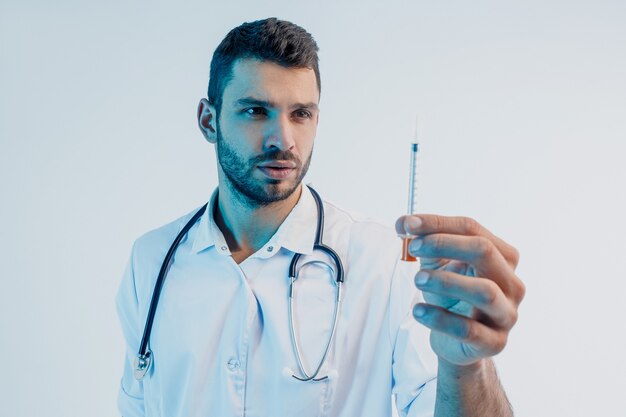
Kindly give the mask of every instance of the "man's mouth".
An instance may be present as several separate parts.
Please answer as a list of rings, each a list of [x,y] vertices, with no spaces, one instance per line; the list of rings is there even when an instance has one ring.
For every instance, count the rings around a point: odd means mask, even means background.
[[[282,169],[292,169],[297,167],[296,163],[292,161],[269,161],[259,165],[259,167],[263,167]]]
[[[288,177],[296,170],[297,164],[292,161],[271,161],[262,164],[258,166],[259,170],[267,177],[273,179],[284,179]]]

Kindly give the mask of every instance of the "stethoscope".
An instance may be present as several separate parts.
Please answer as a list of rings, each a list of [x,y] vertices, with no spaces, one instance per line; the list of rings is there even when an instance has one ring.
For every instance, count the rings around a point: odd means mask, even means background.
[[[329,352],[336,331],[341,297],[341,289],[344,279],[344,273],[341,259],[333,249],[323,244],[322,240],[324,221],[324,213],[323,206],[320,196],[313,188],[309,187],[316,203],[318,215],[316,235],[313,250],[320,250],[333,260],[336,268],[321,260],[314,260],[304,263],[298,270],[298,261],[303,254],[295,253],[290,263],[289,270],[290,285],[289,290],[289,306],[288,304],[290,335],[298,365],[303,376],[299,377],[294,374],[287,368],[292,377],[300,381],[321,381],[329,378],[329,376],[318,377]],[[295,332],[293,316],[294,284],[298,278],[298,274],[304,265],[315,263],[320,264],[326,267],[335,274],[336,293],[332,329],[320,362],[312,373],[307,372],[303,363],[301,351]],[[160,295],[171,260],[179,244],[190,229],[206,210],[208,203],[198,210],[178,234],[168,251],[161,266],[154,289],[140,347],[134,365],[134,378],[142,381],[152,364],[153,360],[152,352],[149,347],[149,340]]]

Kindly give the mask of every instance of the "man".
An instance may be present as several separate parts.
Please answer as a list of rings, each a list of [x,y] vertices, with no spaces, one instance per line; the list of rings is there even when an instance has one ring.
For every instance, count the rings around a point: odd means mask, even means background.
[[[207,141],[216,145],[219,184],[204,212],[195,217],[192,212],[137,239],[116,300],[128,350],[118,404],[123,416],[389,416],[393,394],[401,416],[505,416],[513,415],[490,358],[504,348],[509,330],[514,325],[525,288],[514,272],[519,257],[516,250],[471,219],[425,215],[400,217],[395,232],[324,201],[323,243],[337,252],[339,263],[314,247],[319,212],[313,191],[301,183],[310,163],[319,115],[320,82],[316,45],[310,34],[296,25],[273,18],[244,24],[232,30],[217,48],[212,59],[208,95],[198,106],[198,124]],[[171,243],[188,223],[168,270],[157,304],[148,352],[135,363],[159,270]],[[399,260],[400,242],[396,234],[412,236],[411,253],[421,258],[421,267]],[[345,278],[335,327],[336,274],[341,261]],[[298,278],[292,292],[287,272],[295,254],[301,254]]]

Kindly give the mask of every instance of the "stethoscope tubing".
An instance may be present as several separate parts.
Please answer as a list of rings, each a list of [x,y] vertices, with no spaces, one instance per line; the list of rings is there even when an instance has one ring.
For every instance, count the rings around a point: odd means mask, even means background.
[[[313,250],[320,250],[333,259],[337,268],[336,275],[336,283],[337,289],[333,317],[333,323],[331,333],[325,348],[324,353],[318,365],[313,373],[309,374],[305,368],[302,359],[302,355],[296,335],[293,317],[293,287],[297,277],[297,264],[302,254],[296,253],[293,257],[289,269],[290,284],[288,309],[289,317],[290,333],[298,364],[304,378],[292,374],[293,378],[304,382],[312,380],[318,382],[326,379],[329,377],[316,378],[322,367],[329,352],[336,330],[339,309],[341,297],[341,289],[344,279],[344,272],[341,260],[337,253],[331,248],[322,243],[325,215],[320,195],[313,188],[309,188],[314,197],[316,204],[318,213],[316,233],[315,241]]]
[[[290,333],[293,347],[294,347],[299,368],[304,376],[304,379],[293,374],[291,376],[296,379],[304,382],[312,380],[316,382],[325,380],[329,376],[325,376],[321,378],[316,378],[320,371],[325,361],[330,349],[336,330],[338,319],[339,308],[341,300],[341,282],[337,282],[337,287],[333,318],[333,323],[331,333],[326,346],[322,357],[315,371],[311,375],[307,372],[302,361],[302,355],[297,338],[294,326],[293,313],[293,287],[296,278],[292,278],[289,293],[289,302],[288,306],[289,312],[289,317]]]

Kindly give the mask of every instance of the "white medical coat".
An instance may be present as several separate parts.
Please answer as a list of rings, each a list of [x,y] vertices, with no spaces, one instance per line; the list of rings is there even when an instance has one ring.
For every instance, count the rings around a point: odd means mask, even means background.
[[[239,265],[233,260],[223,235],[213,219],[212,210],[207,209],[179,245],[163,287],[150,340],[154,364],[141,382],[133,379],[133,362],[138,350],[154,286],[162,261],[173,240],[196,210],[162,227],[147,233],[136,240],[117,297],[117,308],[127,346],[127,351],[118,399],[119,410],[124,417],[147,416],[179,417],[220,416],[276,417],[280,416],[321,417],[390,416],[392,395],[401,416],[433,416],[436,381],[436,357],[430,347],[428,329],[416,322],[411,315],[412,307],[422,297],[412,283],[419,264],[399,261],[401,242],[392,229],[325,202],[325,223],[323,241],[341,256],[345,271],[342,302],[335,337],[321,375],[332,375],[330,379],[319,382],[301,382],[291,377],[290,370],[301,376],[290,337],[288,315],[288,267],[295,252],[305,254],[299,264],[324,256],[312,251],[316,228],[317,211],[314,199],[306,186],[303,191],[297,204],[267,244]],[[296,285],[294,317],[306,370],[312,371],[318,364],[331,331],[335,292],[333,278],[326,268],[311,264],[304,266]],[[208,208],[213,208],[214,192]]]

